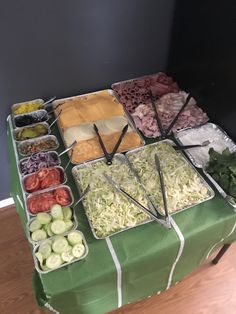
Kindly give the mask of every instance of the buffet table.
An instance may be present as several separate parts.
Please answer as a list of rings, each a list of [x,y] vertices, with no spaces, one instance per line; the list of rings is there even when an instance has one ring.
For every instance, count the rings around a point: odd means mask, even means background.
[[[78,229],[84,233],[89,247],[89,253],[85,259],[46,274],[40,274],[35,270],[33,274],[33,285],[37,302],[40,306],[49,308],[52,312],[69,314],[78,313],[88,313],[93,314],[105,313],[123,305],[160,293],[175,284],[199,266],[210,254],[216,248],[226,243],[230,243],[236,240],[236,214],[233,209],[210,183],[216,194],[212,199],[172,216],[172,229],[168,230],[154,221],[107,238],[103,240],[96,240],[93,236],[81,203],[75,207],[78,221]],[[27,217],[25,207],[25,200],[17,168],[18,158],[15,143],[12,136],[12,126],[10,116],[7,121],[8,129],[8,145],[11,169],[11,189],[18,213],[24,229],[27,222]],[[78,192],[71,174],[72,164],[67,169],[67,183],[71,188],[76,202],[79,197]],[[61,152],[64,148],[56,125],[52,129],[52,134],[56,135],[59,140],[60,145],[57,151]],[[68,157],[64,155],[62,159],[62,167],[68,163]]]

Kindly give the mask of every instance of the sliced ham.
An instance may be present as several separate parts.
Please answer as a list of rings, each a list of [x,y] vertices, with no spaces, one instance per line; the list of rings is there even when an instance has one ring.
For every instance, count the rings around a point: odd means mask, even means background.
[[[170,124],[177,114],[184,103],[188,95],[185,91],[181,91],[177,93],[170,93],[163,96],[156,102],[157,111],[164,129],[167,129]],[[151,103],[147,102],[146,104],[141,104],[135,108],[132,114],[136,127],[143,132],[144,135],[148,137],[155,137],[160,136],[160,134]],[[203,112],[203,110],[197,106],[196,102],[192,97],[185,109],[180,115],[178,119],[174,125],[172,131],[175,132],[181,129],[194,126],[205,123],[209,120],[207,114]]]
[[[144,104],[150,101],[149,91],[152,91],[153,95],[158,98],[168,93],[174,93],[179,91],[179,88],[176,82],[174,82],[172,78],[166,75],[165,73],[159,72],[159,73],[151,75],[146,76],[129,81],[123,82],[114,86],[115,91],[119,97],[120,102],[124,105],[129,112],[132,113],[136,110],[134,109],[141,104]]]

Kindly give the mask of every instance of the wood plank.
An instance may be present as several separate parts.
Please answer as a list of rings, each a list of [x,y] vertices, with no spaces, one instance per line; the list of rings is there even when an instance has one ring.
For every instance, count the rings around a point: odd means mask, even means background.
[[[219,263],[215,266],[211,264],[209,260],[197,270],[181,282],[162,294],[131,304],[125,306],[120,309],[110,312],[110,314],[172,314],[176,313],[183,314],[236,314],[236,243],[234,243]],[[23,231],[19,218],[15,211],[14,207],[9,207],[5,210],[0,210],[0,249],[1,253],[0,266],[0,314],[44,314],[50,312],[38,309],[35,302],[31,284],[33,267],[33,262],[32,257],[28,243]]]

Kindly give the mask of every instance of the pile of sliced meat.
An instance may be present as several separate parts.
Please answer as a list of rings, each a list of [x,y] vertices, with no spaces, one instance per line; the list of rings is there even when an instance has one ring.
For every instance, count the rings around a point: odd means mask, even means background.
[[[179,88],[176,82],[174,82],[172,78],[161,72],[151,75],[146,76],[132,80],[119,83],[113,85],[113,88],[118,95],[120,101],[130,113],[133,113],[136,107],[140,104],[144,104],[148,102],[150,98],[150,90],[155,98],[158,98],[168,93],[174,93],[179,91]]]
[[[156,99],[156,105],[158,114],[162,123],[163,129],[167,129],[170,124],[184,103],[188,94],[180,90],[176,82],[174,82],[172,78],[161,72],[158,73],[119,83],[113,85],[113,89],[117,94],[120,101],[131,115],[137,128],[141,130],[146,137],[157,137],[161,135],[157,124],[150,100],[150,91]],[[179,117],[177,121],[173,126],[172,131],[175,132],[183,128],[196,126],[204,123],[209,120],[206,114],[196,104],[195,100],[192,97],[189,103]]]
[[[164,130],[168,128],[168,127],[183,105],[188,95],[185,91],[181,91],[177,93],[170,93],[163,96],[156,101],[156,108]],[[160,136],[160,133],[150,101],[136,107],[132,114],[133,119],[137,128],[141,130],[145,136],[150,137],[155,137]],[[191,127],[205,123],[209,120],[207,114],[203,112],[201,108],[196,105],[196,102],[192,97],[185,109],[180,115],[173,127],[172,130],[174,132],[187,127]]]

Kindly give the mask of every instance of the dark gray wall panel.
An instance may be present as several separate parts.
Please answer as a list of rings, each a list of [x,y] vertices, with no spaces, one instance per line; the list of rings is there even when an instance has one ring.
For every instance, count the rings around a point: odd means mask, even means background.
[[[11,104],[15,102],[41,97],[45,98],[55,95],[62,97],[97,90],[108,87],[114,82],[158,71],[165,70],[169,48],[170,34],[175,0],[83,0],[32,1],[28,0],[21,1],[9,0],[0,2],[0,37],[1,41],[0,56],[0,136],[1,145],[0,156],[1,161],[0,166],[1,180],[0,199],[8,197],[10,191],[8,179],[9,178],[8,159],[6,149],[6,135],[5,120],[9,112]]]
[[[200,1],[178,0],[176,5],[173,23],[173,30],[171,38],[170,53],[168,68],[184,88],[194,93],[202,107],[207,111],[212,121],[222,126],[235,141],[236,139],[236,97],[235,88],[236,66],[236,4],[234,0],[218,1],[210,0]]]

